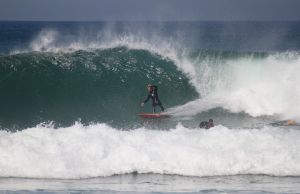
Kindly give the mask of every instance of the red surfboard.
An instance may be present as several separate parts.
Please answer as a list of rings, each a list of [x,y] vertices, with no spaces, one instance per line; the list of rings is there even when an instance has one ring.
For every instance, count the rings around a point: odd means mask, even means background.
[[[150,118],[148,119],[155,118],[167,118],[171,116],[171,115],[156,113],[139,113],[138,115],[143,118]]]

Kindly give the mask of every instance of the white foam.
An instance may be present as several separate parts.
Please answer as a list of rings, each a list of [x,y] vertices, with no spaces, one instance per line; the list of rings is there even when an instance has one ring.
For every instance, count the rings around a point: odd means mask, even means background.
[[[283,176],[300,176],[300,131],[268,127],[258,130],[231,130],[221,126],[217,126],[209,130],[190,130],[179,124],[176,128],[169,131],[148,130],[143,128],[129,131],[123,131],[117,130],[105,124],[96,124],[85,127],[78,123],[70,127],[57,129],[39,126],[14,133],[0,131],[0,177],[65,178],[81,178],[103,176],[135,172],[142,173],[162,173],[195,176],[230,175],[243,174],[263,174]]]
[[[254,116],[279,114],[287,118],[291,118],[300,119],[300,108],[296,105],[300,104],[300,80],[299,74],[300,72],[300,56],[296,56],[296,58],[290,59],[284,56],[278,56],[274,55],[265,59],[256,61],[252,60],[240,61],[236,64],[233,63],[233,68],[235,79],[232,84],[230,92],[227,97],[225,106],[224,107],[234,112],[244,111],[249,114]]]
[[[172,109],[171,112],[177,113],[183,115],[193,115],[209,109],[210,108],[221,107],[235,113],[244,112],[252,116],[275,115],[282,117],[284,119],[293,119],[300,120],[300,109],[298,105],[300,104],[300,78],[300,55],[297,53],[288,53],[275,54],[259,59],[252,57],[246,57],[233,60],[222,60],[217,62],[221,64],[213,64],[216,62],[201,61],[198,67],[197,72],[198,79],[196,84],[198,89],[202,94],[202,98],[178,107]]]

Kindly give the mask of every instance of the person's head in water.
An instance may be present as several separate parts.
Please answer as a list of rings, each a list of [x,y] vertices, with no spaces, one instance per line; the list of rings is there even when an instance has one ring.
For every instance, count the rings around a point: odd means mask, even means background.
[[[153,89],[152,84],[148,84],[147,88],[148,92],[151,92]]]
[[[213,123],[213,119],[209,119],[209,123]]]

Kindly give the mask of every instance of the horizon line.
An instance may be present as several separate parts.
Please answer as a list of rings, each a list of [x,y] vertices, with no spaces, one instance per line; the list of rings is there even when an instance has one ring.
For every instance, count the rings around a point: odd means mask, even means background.
[[[22,20],[4,20],[0,19],[0,22],[117,22],[115,23],[122,22],[164,22],[300,22],[300,20],[34,20],[36,19],[30,20],[26,20],[28,19]]]

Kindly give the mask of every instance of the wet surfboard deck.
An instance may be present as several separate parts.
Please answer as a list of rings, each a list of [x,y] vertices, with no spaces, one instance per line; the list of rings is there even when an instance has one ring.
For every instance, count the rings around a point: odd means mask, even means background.
[[[138,115],[143,118],[150,118],[148,119],[155,118],[167,118],[171,117],[171,115],[158,113],[139,113]]]

